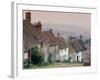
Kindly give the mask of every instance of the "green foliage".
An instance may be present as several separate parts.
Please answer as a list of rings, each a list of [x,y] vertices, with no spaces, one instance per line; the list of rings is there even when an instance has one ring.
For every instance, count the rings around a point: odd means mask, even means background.
[[[56,62],[60,62],[59,58],[57,61],[56,59]]]
[[[42,52],[40,52],[38,48],[32,48],[31,51],[32,55],[31,56],[31,60],[33,64],[39,64],[37,65],[42,64],[43,60],[43,56]]]
[[[66,63],[71,63],[71,58],[68,58],[68,60],[65,59],[63,62]]]
[[[26,59],[24,61],[24,68],[29,68],[30,64],[29,66],[30,61]]]
[[[48,56],[48,62],[50,63],[54,62],[52,60],[52,55],[51,52]]]
[[[69,59],[68,57],[68,62],[71,63],[71,58],[72,60],[71,56]]]

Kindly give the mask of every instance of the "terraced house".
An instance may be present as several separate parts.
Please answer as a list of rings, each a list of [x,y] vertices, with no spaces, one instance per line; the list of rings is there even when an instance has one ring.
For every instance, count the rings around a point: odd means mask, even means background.
[[[85,44],[86,43],[82,40],[82,36],[78,37],[80,38],[72,37],[70,37],[69,46],[69,57],[71,60],[71,62],[76,63],[74,62],[84,63],[86,65],[90,65],[91,60],[90,62],[91,59],[90,57],[91,55],[90,50],[90,46],[85,46],[89,43]]]
[[[46,63],[49,55],[50,53],[52,56],[52,62],[56,62],[55,61],[60,59],[60,51],[66,49],[65,41],[63,37],[60,36],[60,33],[58,33],[58,36],[55,36],[54,32],[53,34],[53,29],[49,29],[48,31],[43,31],[42,28],[42,23],[39,21],[33,24],[31,22],[31,12],[26,12],[26,18],[27,19],[23,20],[23,43],[24,55],[24,59],[28,59],[31,60],[31,53],[30,49],[36,47],[37,47],[41,50],[41,54],[42,52],[44,56],[44,60]]]

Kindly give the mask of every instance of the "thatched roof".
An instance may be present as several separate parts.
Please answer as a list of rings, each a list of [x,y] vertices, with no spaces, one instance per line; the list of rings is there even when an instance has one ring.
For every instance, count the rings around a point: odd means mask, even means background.
[[[70,46],[71,44],[72,48],[74,48],[75,52],[79,53],[77,52],[86,50],[85,43],[80,39],[75,38],[77,39],[72,39],[70,42]]]

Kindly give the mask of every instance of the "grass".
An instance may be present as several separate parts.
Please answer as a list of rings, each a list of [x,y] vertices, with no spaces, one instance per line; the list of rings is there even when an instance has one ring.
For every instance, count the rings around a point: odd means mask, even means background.
[[[58,62],[60,63],[56,62],[58,63],[45,64],[39,65],[40,66],[31,64],[30,63],[30,67],[26,69],[32,69],[45,68],[54,68],[67,67],[79,67],[84,65],[81,63],[62,63]]]

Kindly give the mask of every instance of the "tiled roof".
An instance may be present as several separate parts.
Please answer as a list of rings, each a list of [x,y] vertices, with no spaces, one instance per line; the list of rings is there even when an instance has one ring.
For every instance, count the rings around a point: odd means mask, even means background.
[[[48,46],[52,46],[58,43],[56,43],[56,38],[54,34],[52,33],[54,32],[47,31],[43,31],[42,34],[43,39],[47,40],[49,42],[46,42],[50,45]]]
[[[43,42],[46,44],[48,44],[50,46],[59,45],[60,50],[61,48],[65,48],[65,43],[64,38],[60,37],[56,37],[52,31],[42,31],[37,28],[36,29],[36,24],[31,24],[33,23],[27,22],[25,19],[23,22],[23,27],[27,29],[40,43]]]
[[[40,42],[42,38],[41,39],[42,35],[41,37],[42,32],[37,29],[36,30],[35,24],[30,23],[25,20],[24,19],[23,24],[30,32],[30,33],[34,34],[32,35],[35,36]]]
[[[34,41],[38,42],[38,38],[35,36],[33,35],[36,35],[32,33],[30,29],[26,24],[24,21],[23,26],[23,41],[24,45],[23,43],[24,47],[24,52],[26,49],[26,51],[33,47],[34,46],[35,46],[34,42]],[[34,40],[33,41],[33,39],[34,39]],[[33,45],[33,44],[34,44],[34,45]]]
[[[62,49],[66,47],[64,38],[62,37],[56,37],[57,43],[59,44],[59,48]]]

